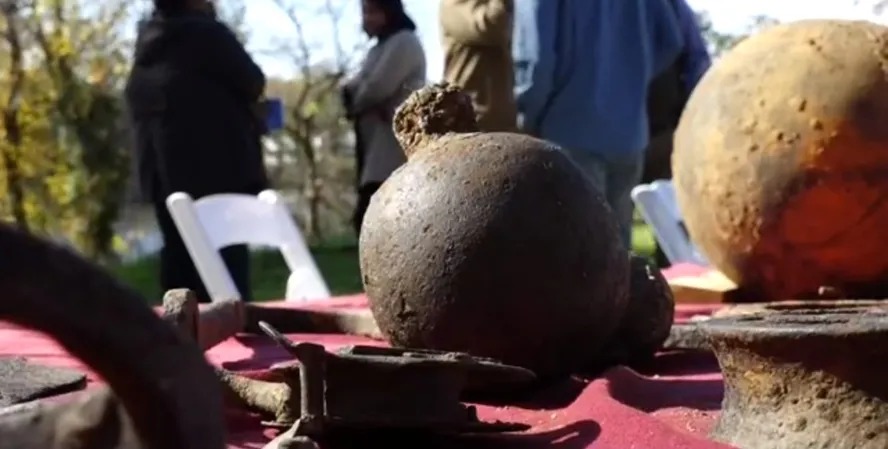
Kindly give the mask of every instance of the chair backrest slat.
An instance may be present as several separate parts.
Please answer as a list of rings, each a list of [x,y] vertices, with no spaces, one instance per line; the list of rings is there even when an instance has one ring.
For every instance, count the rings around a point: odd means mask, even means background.
[[[201,198],[196,201],[186,194],[179,192],[169,196],[166,203],[176,225],[213,300],[241,298],[218,251],[228,246],[240,244],[278,248],[291,272],[287,285],[286,296],[288,300],[327,298],[330,293],[296,224],[279,195],[274,190],[267,190],[256,196],[240,194],[217,194]]]
[[[700,265],[708,265],[707,261],[692,243],[683,223],[683,219],[675,195],[674,186],[670,180],[657,180],[650,184],[640,185],[634,188],[631,194],[633,200],[644,219],[650,226],[663,252],[671,263],[692,263]]]

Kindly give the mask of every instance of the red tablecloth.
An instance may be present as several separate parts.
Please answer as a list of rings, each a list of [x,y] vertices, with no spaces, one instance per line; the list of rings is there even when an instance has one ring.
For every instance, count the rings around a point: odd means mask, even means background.
[[[533,426],[531,430],[508,440],[504,447],[579,449],[714,449],[728,447],[707,440],[706,435],[711,428],[719,410],[722,394],[722,381],[712,356],[697,353],[677,352],[661,354],[650,372],[640,373],[621,367],[612,369],[599,378],[591,381],[573,379],[539,392],[521,403],[506,407],[478,406],[480,419],[524,422]],[[210,361],[230,369],[243,370],[260,370],[289,357],[265,338],[239,335],[206,352]],[[38,363],[87,369],[46,336],[0,322],[0,356],[18,355],[27,357]],[[229,449],[261,448],[274,434],[262,428],[257,417],[231,409],[227,414],[229,429]],[[351,344],[376,344],[366,339],[342,335],[290,335],[293,339],[321,343],[330,348]],[[358,295],[312,303],[309,307],[363,307],[366,299]],[[711,312],[712,308],[704,306],[690,307],[678,307],[677,319],[683,320],[694,314]],[[686,274],[694,268],[678,267],[675,271]]]

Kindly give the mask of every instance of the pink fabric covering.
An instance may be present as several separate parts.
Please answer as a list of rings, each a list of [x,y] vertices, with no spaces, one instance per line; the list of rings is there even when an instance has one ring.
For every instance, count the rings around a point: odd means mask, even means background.
[[[700,276],[708,272],[712,269],[710,268],[693,264],[681,263],[672,266],[662,271],[664,275],[667,279],[671,279],[679,277],[694,276]]]
[[[572,379],[538,392],[518,404],[509,406],[478,406],[480,419],[524,422],[534,427],[528,432],[510,437],[494,447],[581,449],[714,449],[728,447],[707,440],[706,436],[717,417],[722,394],[722,382],[716,365],[711,355],[683,352],[660,354],[654,365],[642,374],[620,366],[591,381]],[[207,358],[213,363],[232,369],[258,374],[272,363],[287,359],[284,352],[262,337],[245,335],[233,338],[207,352]],[[0,322],[0,357],[14,355],[25,356],[38,363],[88,370],[50,339],[41,334]],[[237,410],[226,410],[229,428],[229,449],[261,448],[276,433],[261,426],[257,417]],[[291,339],[317,342],[331,348],[352,344],[380,344],[367,339],[342,335],[291,335]],[[363,294],[311,303],[308,308],[358,308],[367,306]],[[693,315],[712,312],[713,306],[678,307],[676,321],[682,321]],[[93,384],[98,381],[94,375],[89,374]],[[290,306],[278,302],[277,306]]]

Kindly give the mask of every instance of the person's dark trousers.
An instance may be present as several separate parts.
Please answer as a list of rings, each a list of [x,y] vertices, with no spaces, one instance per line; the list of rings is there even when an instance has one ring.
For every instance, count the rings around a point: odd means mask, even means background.
[[[165,205],[165,196],[161,196],[154,201],[155,213],[164,244],[160,252],[160,281],[162,289],[166,291],[171,289],[186,288],[193,290],[201,302],[210,302],[210,297],[196,269],[180,235]],[[250,283],[250,257],[248,245],[235,245],[221,250],[220,253],[230,274],[244,301],[252,301],[252,293]]]
[[[356,234],[359,236],[364,216],[366,212],[373,194],[380,188],[382,183],[372,182],[363,185],[358,190],[358,195],[356,207],[353,219],[353,223]]]

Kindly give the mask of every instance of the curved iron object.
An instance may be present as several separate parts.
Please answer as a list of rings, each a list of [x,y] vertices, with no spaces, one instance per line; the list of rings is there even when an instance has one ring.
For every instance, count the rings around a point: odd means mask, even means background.
[[[703,322],[700,326],[717,358],[724,376],[725,394],[722,413],[712,435],[715,439],[743,449],[814,448],[834,447],[838,448],[877,449],[888,447],[888,381],[888,310],[868,304],[841,304],[830,307],[814,304],[806,306],[798,305],[777,310],[716,318]]]
[[[199,348],[153,312],[143,297],[119,283],[102,269],[68,250],[2,224],[0,228],[0,318],[47,333],[53,337],[68,351],[94,369],[113,388],[113,395],[105,389],[87,394],[77,400],[60,405],[30,408],[0,418],[0,448],[33,449],[67,448],[222,449],[225,445],[220,386]]]

